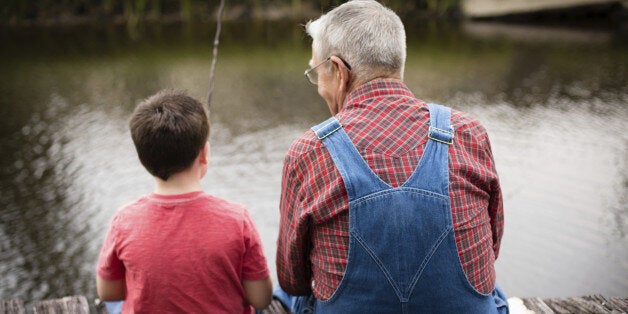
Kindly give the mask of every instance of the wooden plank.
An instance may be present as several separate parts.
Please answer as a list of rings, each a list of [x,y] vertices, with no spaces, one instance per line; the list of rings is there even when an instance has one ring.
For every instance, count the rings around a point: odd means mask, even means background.
[[[612,314],[628,313],[628,298],[607,298],[601,295],[589,295],[589,296],[566,298],[555,298],[543,299],[536,297],[523,299],[523,303],[527,309],[541,314],[550,313],[582,313],[599,314],[614,313]]]
[[[269,306],[265,309],[260,312],[263,314],[290,314],[291,312],[286,309],[281,302],[277,299],[273,298]]]
[[[38,301],[34,302],[33,307],[33,313],[36,314],[89,314],[89,306],[87,300],[84,296],[69,296],[63,298],[50,300]]]
[[[557,9],[590,5],[602,5],[622,2],[618,0],[462,0],[462,9],[465,15],[471,17],[482,17],[501,16],[511,14],[517,14]]]
[[[610,311],[595,300],[588,300],[583,297],[575,297],[573,298],[564,298],[550,299],[544,300],[547,305],[551,308],[557,313],[585,313],[604,314],[613,313]]]
[[[551,308],[547,306],[543,300],[537,297],[533,297],[535,298],[527,298],[523,299],[524,305],[530,310],[536,313],[537,314],[553,314],[554,312]]]
[[[588,296],[584,296],[583,299],[593,302],[594,302],[602,307],[610,313],[614,313],[614,309],[612,305],[612,303],[610,303],[608,299],[601,295],[592,295]]]
[[[608,301],[608,305],[613,311],[613,313],[628,313],[628,298],[608,298],[607,301]]]
[[[96,312],[96,314],[108,314],[108,312],[104,302],[97,298],[94,301],[95,308]]]
[[[0,300],[0,314],[25,314],[25,310],[24,301],[20,299],[11,299],[9,300]]]
[[[537,297],[521,299],[527,309],[539,314],[568,313],[614,313],[612,314],[628,313],[628,298],[607,298],[601,295],[592,295],[583,297],[567,298],[562,298],[542,299]],[[86,297],[82,296],[70,296],[64,298],[34,302],[32,308],[32,312],[36,314],[89,314],[90,310]],[[13,299],[9,300],[0,300],[0,314],[26,314],[24,303],[21,299]],[[261,312],[264,314],[285,314],[290,313],[277,299],[273,299],[269,307]],[[101,304],[96,303],[96,314],[102,314],[106,313],[105,307]]]

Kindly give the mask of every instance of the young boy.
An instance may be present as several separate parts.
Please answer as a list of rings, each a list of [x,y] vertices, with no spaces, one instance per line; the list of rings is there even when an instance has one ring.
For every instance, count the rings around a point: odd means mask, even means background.
[[[99,257],[97,268],[97,292],[102,301],[125,300],[121,312],[216,313],[252,313],[252,307],[259,309],[266,308],[271,300],[272,286],[266,261],[258,233],[246,209],[242,206],[201,192],[200,181],[206,173],[209,159],[209,123],[207,111],[201,103],[181,93],[162,91],[140,103],[133,112],[129,125],[138,156],[142,164],[155,178],[155,191],[123,207],[114,216]]]

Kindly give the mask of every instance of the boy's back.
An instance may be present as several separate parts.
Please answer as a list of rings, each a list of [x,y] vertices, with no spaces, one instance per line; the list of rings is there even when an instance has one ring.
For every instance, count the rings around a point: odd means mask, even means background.
[[[100,254],[97,269],[97,288],[99,296],[103,301],[125,301],[121,311],[125,313],[141,312],[210,313],[249,313],[253,310],[248,304],[262,310],[270,303],[272,286],[259,235],[247,211],[243,206],[202,193],[200,181],[206,174],[210,155],[208,114],[201,102],[181,93],[165,91],[147,98],[136,107],[129,122],[132,138],[141,163],[153,177],[156,183],[154,192],[124,207],[115,215]]]
[[[127,273],[127,295],[123,311],[141,312],[152,309],[167,312],[206,313],[229,312],[250,313],[250,307],[245,303],[241,280],[260,280],[269,276],[258,233],[247,211],[243,206],[200,192],[178,195],[163,195],[153,194],[143,197],[121,209],[115,216],[99,260],[98,274],[105,279],[114,280],[124,278],[125,268]]]

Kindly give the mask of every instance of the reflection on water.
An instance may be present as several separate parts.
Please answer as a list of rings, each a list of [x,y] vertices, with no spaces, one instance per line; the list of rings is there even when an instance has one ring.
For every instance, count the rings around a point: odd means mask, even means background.
[[[81,281],[73,280],[78,277],[88,276],[90,272],[84,267],[87,245],[91,236],[84,223],[90,219],[78,207],[82,201],[82,195],[71,191],[72,182],[81,170],[76,164],[71,152],[66,151],[65,147],[69,141],[60,131],[63,127],[62,119],[68,106],[52,98],[49,109],[41,113],[34,113],[26,124],[17,132],[2,140],[3,161],[0,200],[2,207],[2,229],[0,235],[2,250],[0,271],[3,279],[3,296],[5,290],[20,295],[46,296],[55,291],[81,289]],[[59,265],[74,266],[61,273]],[[31,286],[33,281],[38,282],[38,286]]]
[[[506,232],[498,265],[498,275],[504,286],[515,288],[519,295],[531,296],[541,294],[557,296],[579,295],[601,291],[608,294],[625,295],[628,251],[625,234],[627,213],[625,182],[627,178],[626,165],[626,111],[622,102],[610,105],[610,112],[597,114],[574,104],[563,107],[559,104],[550,108],[536,107],[526,110],[518,110],[507,104],[499,104],[477,111],[493,136],[492,144],[505,195],[506,217]]]
[[[509,295],[550,297],[600,293],[615,297],[628,295],[627,193],[628,181],[627,47],[610,32],[596,33],[561,30],[556,37],[552,32],[487,25],[437,25],[417,23],[408,26],[408,61],[405,80],[418,97],[469,112],[483,121],[489,132],[505,196],[506,229],[497,268],[499,280]],[[108,224],[116,208],[152,190],[152,182],[137,160],[125,123],[136,102],[162,88],[181,89],[202,100],[206,96],[213,29],[205,25],[190,26],[164,25],[144,28],[144,36],[136,40],[126,38],[124,29],[109,28],[29,29],[0,29],[0,41],[12,43],[0,52],[0,190],[0,298],[18,297],[29,300],[78,294],[95,295],[93,272],[95,259]],[[323,102],[302,75],[309,59],[309,44],[296,22],[227,25],[222,37],[212,107],[212,161],[203,186],[210,193],[246,204],[259,227],[273,273],[282,157],[291,141],[307,128],[330,115]]]

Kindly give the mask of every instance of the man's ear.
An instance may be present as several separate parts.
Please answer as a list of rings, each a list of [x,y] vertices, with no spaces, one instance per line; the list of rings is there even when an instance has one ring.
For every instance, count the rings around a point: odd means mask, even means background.
[[[348,91],[349,86],[350,74],[350,70],[346,66],[344,62],[339,57],[335,56],[331,56],[330,58],[336,71],[336,75],[337,75],[340,82],[339,87],[339,92],[344,93]]]

